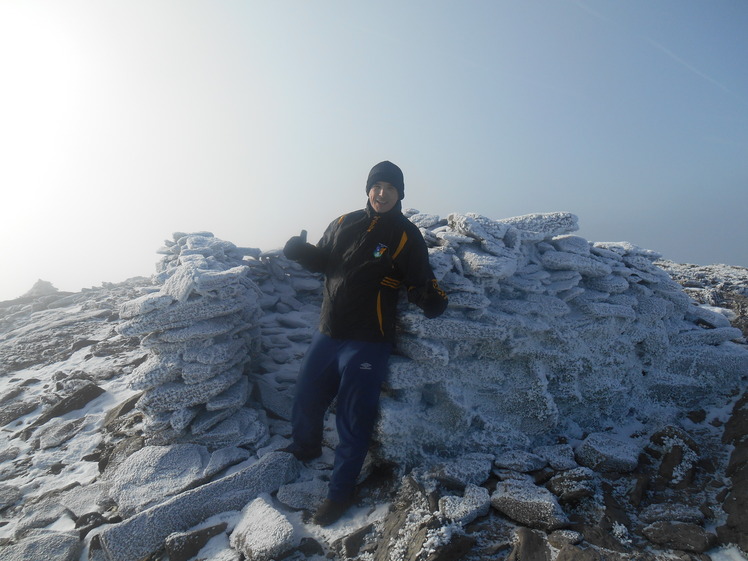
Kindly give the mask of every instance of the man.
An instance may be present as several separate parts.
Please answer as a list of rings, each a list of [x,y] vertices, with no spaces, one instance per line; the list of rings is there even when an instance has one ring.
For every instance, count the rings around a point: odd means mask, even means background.
[[[319,327],[304,358],[298,378],[292,416],[293,444],[284,449],[303,462],[320,456],[324,416],[333,399],[337,396],[336,425],[340,442],[335,451],[335,459],[326,499],[314,515],[314,523],[327,526],[340,518],[352,503],[355,484],[366,456],[378,412],[379,398],[395,336],[396,310],[400,287],[405,287],[409,301],[419,306],[429,318],[438,317],[447,307],[447,296],[439,287],[429,262],[427,248],[419,229],[402,215],[401,201],[404,197],[404,181],[401,169],[388,160],[374,166],[368,176],[366,186],[368,200],[366,208],[342,216],[332,222],[317,245],[308,244],[302,235],[291,238],[284,247],[284,254],[310,271],[323,273],[325,277],[324,294]]]

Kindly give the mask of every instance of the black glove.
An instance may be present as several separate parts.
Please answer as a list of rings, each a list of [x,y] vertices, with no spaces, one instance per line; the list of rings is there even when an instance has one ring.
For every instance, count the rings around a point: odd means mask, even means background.
[[[448,298],[445,292],[439,286],[437,281],[434,278],[431,283],[419,288],[415,288],[408,291],[408,299],[422,309],[427,318],[432,319],[439,316],[446,310],[448,303]]]
[[[292,237],[287,242],[283,250],[284,255],[290,260],[297,261],[303,258],[309,252],[308,246],[311,245],[306,242],[306,231],[302,229],[301,235]]]
[[[420,306],[422,309],[425,316],[430,319],[438,317],[446,310],[448,303],[447,297],[435,292],[430,292],[425,294],[421,301]]]

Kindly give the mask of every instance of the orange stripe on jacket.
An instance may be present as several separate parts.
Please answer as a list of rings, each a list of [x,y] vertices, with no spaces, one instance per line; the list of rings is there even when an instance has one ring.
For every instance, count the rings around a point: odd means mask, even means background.
[[[395,259],[404,248],[407,242],[408,238],[407,233],[403,232],[400,242],[392,258]]]

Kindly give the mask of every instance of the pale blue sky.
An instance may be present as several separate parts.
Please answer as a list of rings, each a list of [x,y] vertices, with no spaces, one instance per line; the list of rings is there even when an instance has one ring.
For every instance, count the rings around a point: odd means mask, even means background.
[[[365,177],[373,164],[387,158],[404,168],[407,206],[437,214],[476,212],[495,219],[536,212],[569,211],[579,215],[582,236],[592,241],[629,241],[677,261],[748,266],[748,3],[743,0],[606,0],[378,1],[0,0],[0,187],[0,248],[4,260],[0,300],[20,296],[40,277],[67,291],[154,273],[158,246],[175,231],[207,230],[238,245],[274,249],[305,227],[315,242],[332,217],[365,205]]]

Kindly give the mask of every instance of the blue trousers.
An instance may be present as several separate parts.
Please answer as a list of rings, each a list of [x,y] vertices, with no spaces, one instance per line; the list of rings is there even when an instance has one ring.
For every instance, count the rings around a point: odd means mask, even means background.
[[[314,336],[304,359],[298,376],[292,414],[293,443],[305,450],[318,449],[322,441],[324,417],[328,408],[337,395],[336,423],[339,439],[327,497],[338,502],[352,499],[355,484],[367,454],[378,413],[381,386],[386,377],[388,360],[392,349],[391,343],[334,339],[317,332]]]

